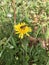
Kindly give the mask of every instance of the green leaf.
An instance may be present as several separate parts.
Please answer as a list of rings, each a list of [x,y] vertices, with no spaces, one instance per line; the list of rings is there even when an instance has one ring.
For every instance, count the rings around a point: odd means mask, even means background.
[[[22,47],[27,53],[28,41],[24,39],[22,42]]]
[[[49,65],[49,59],[47,63],[46,65]]]
[[[48,28],[45,35],[46,39],[48,39],[49,37],[49,30]]]
[[[16,48],[16,44],[14,38],[12,36],[11,40],[14,47],[15,46]]]

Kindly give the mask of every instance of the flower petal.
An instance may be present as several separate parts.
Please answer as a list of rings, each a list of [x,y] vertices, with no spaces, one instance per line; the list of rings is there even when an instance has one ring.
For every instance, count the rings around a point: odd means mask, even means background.
[[[27,33],[26,34],[27,36],[31,36]]]
[[[23,39],[24,34],[23,36],[23,34],[19,34],[19,38]]]

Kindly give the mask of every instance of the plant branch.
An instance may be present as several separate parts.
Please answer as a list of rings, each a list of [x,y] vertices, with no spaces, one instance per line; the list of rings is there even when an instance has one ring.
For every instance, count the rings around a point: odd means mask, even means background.
[[[16,24],[16,4],[15,6],[16,0],[12,0],[12,5],[14,12],[14,24]]]

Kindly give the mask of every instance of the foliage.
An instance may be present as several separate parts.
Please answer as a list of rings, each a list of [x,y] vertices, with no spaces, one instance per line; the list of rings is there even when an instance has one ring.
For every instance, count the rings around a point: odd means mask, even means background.
[[[11,0],[0,0],[0,65],[49,65],[49,0],[13,0],[13,1]],[[28,37],[25,35],[23,39],[20,39],[16,33],[15,35],[15,32],[13,28],[14,24],[14,21],[16,19],[16,24],[22,22],[26,22],[24,23],[28,24],[28,26],[32,28],[32,32],[28,34],[30,34],[30,37]],[[16,17],[14,20],[14,6],[16,8],[15,11]],[[15,1],[15,5],[11,5],[14,3],[12,2]],[[32,40],[32,38],[35,38],[35,40]]]

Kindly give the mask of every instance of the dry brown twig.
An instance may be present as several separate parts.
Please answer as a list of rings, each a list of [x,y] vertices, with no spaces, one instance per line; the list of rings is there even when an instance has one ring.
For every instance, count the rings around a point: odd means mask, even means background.
[[[14,24],[16,24],[16,4],[15,6],[16,0],[12,0],[12,5],[14,12]]]

